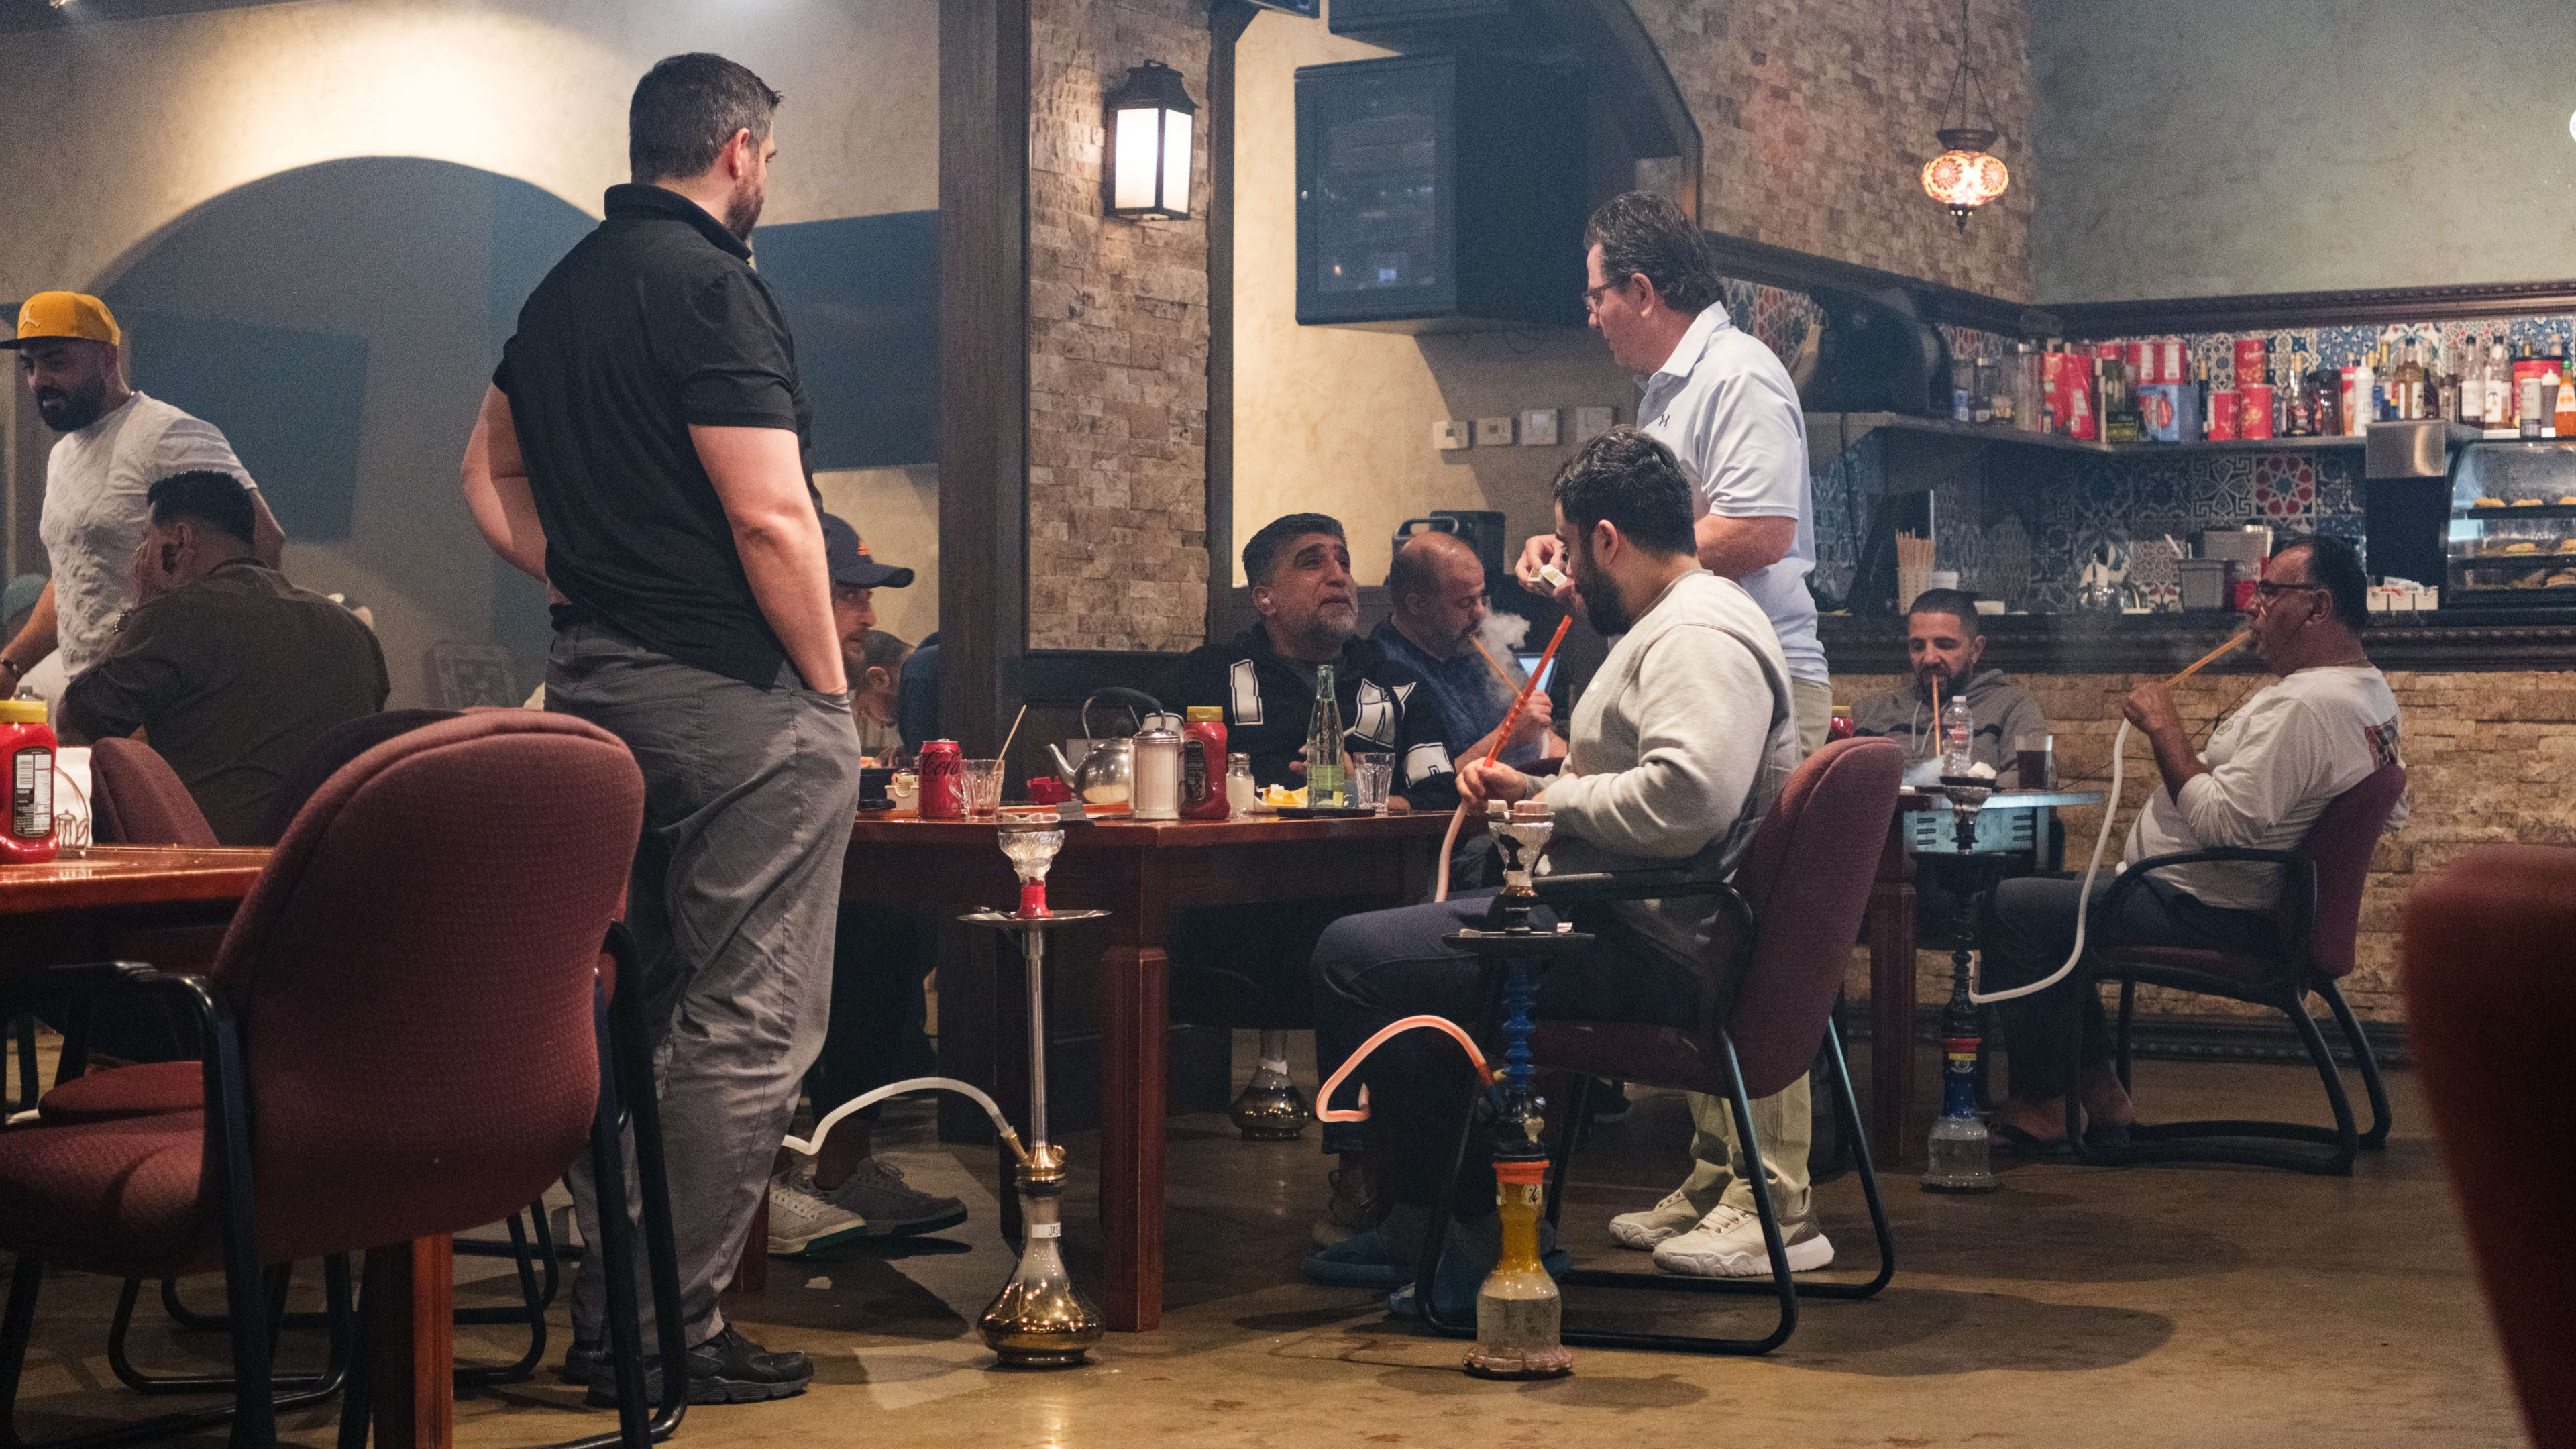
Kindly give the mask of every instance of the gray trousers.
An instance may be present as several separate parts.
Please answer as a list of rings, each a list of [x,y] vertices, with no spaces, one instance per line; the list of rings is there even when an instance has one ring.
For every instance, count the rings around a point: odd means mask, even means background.
[[[833,938],[842,865],[859,796],[859,745],[846,696],[807,691],[790,665],[767,691],[671,660],[597,626],[576,624],[557,633],[547,674],[547,707],[605,727],[631,748],[646,782],[646,815],[631,874],[626,919],[637,947],[661,1109],[686,1337],[692,1347],[723,1331],[717,1296],[730,1282],[806,1073],[824,1044],[829,1020]],[[577,1341],[604,1340],[605,1264],[596,1250],[583,1258],[571,1307]],[[597,1192],[585,1154],[566,1175],[586,1243],[599,1244]],[[639,1252],[637,1297],[652,1344],[652,1301]]]

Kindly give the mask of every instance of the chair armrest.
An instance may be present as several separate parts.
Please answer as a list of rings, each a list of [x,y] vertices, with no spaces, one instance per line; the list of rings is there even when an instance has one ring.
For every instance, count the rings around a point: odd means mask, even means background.
[[[1565,763],[1565,756],[1549,756],[1532,762],[1525,766],[1515,767],[1519,773],[1527,777],[1537,778],[1552,777],[1560,774]]]
[[[2317,873],[2313,859],[2299,852],[2235,847],[2213,847],[2200,850],[2149,857],[2125,868],[2108,889],[2092,914],[2107,924],[2118,919],[2118,909],[2129,893],[2141,887],[2149,873],[2177,866],[2206,863],[2276,864],[2285,870],[2275,914],[2281,924],[2283,955],[2295,970],[2306,970],[2310,959],[2317,906]],[[2106,928],[2087,950],[2118,945],[2111,931]]]

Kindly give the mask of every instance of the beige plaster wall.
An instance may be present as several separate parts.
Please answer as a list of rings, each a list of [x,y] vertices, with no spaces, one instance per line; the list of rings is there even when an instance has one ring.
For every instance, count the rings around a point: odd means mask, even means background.
[[[604,188],[625,180],[625,104],[635,80],[654,60],[682,50],[718,50],[748,64],[787,95],[765,220],[775,224],[936,206],[937,0],[777,0],[717,7],[683,0],[500,0],[435,4],[404,0],[319,1],[10,34],[11,111],[28,123],[0,129],[0,176],[20,203],[0,210],[0,300],[50,288],[105,289],[154,237],[206,202],[260,178],[342,157],[403,156],[449,161],[529,182],[596,217]],[[423,702],[422,656],[433,641],[486,639],[494,628],[491,560],[465,518],[452,483],[477,391],[444,383],[490,366],[491,357],[440,358],[477,344],[487,303],[475,256],[438,258],[439,286],[456,292],[453,322],[410,334],[425,352],[398,367],[373,340],[355,531],[346,542],[292,544],[286,564],[299,582],[367,599],[385,642],[398,706]],[[830,486],[842,510],[936,564],[917,518],[935,496],[935,473],[844,475]],[[280,321],[366,335],[380,316],[329,319],[354,296],[329,277],[304,276],[281,283]],[[895,605],[910,638],[932,626],[935,585]],[[166,310],[188,311],[184,297],[155,299]],[[429,384],[410,376],[443,365]]]
[[[1587,331],[1558,331],[1418,337],[1295,323],[1295,125],[1293,73],[1300,66],[1369,58],[1388,52],[1330,34],[1323,24],[1265,12],[1250,25],[1238,48],[1234,534],[1219,576],[1241,584],[1240,547],[1263,523],[1286,512],[1313,509],[1339,516],[1349,531],[1355,570],[1364,583],[1383,581],[1395,527],[1436,507],[1501,509],[1516,537],[1548,526],[1548,483],[1571,449],[1574,407],[1616,405],[1621,421],[1633,421],[1634,384]],[[1435,421],[1514,413],[1527,408],[1562,408],[1560,446],[1435,451],[1430,436]]]
[[[2404,1009],[2398,991],[2400,907],[2419,874],[2439,870],[2468,848],[2493,843],[2576,845],[2576,680],[2561,672],[2451,673],[2396,670],[2388,678],[2400,706],[2400,752],[2409,772],[2407,825],[2380,841],[2364,898],[2355,972],[2341,986],[2357,1014],[2368,1020],[2401,1021]],[[2143,675],[2017,675],[2039,701],[2053,727],[2060,783],[2079,790],[2106,788],[2120,700]],[[2181,715],[2197,727],[2228,712],[2267,679],[2250,674],[2202,674],[2177,691]],[[2103,869],[2115,864],[2129,825],[2158,780],[2151,752],[2132,730],[2124,768],[2124,785]],[[2211,1015],[2258,1012],[2256,1007],[2142,987],[2140,1011]],[[2100,826],[2099,807],[2066,810],[2068,868],[2081,870]],[[1951,968],[1947,953],[1923,952],[1918,957],[1918,1001],[1939,1002],[1949,997]],[[1838,704],[1901,685],[1900,676],[1836,675]],[[1856,998],[1868,994],[1866,963],[1858,957],[1848,988]]]

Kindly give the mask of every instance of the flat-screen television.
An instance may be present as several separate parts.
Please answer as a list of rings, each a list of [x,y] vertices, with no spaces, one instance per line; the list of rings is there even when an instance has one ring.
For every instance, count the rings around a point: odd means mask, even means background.
[[[1582,326],[1586,123],[1580,75],[1568,68],[1524,58],[1479,53],[1412,55],[1297,70],[1298,257],[1297,311],[1299,323],[1420,332]]]

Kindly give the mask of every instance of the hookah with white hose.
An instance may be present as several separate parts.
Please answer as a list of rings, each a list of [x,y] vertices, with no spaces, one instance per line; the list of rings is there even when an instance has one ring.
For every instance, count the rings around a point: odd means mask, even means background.
[[[1026,1146],[991,1096],[969,1083],[941,1076],[914,1077],[874,1089],[843,1104],[817,1123],[809,1139],[786,1138],[784,1146],[803,1155],[815,1154],[833,1126],[870,1104],[914,1091],[945,1090],[965,1096],[986,1111],[1014,1159],[1024,1246],[1013,1273],[979,1320],[979,1331],[1004,1364],[1017,1367],[1077,1366],[1106,1333],[1100,1313],[1071,1280],[1060,1255],[1061,1199],[1066,1180],[1065,1151],[1048,1140],[1045,1003],[1042,976],[1045,934],[1063,925],[1105,917],[1100,910],[1050,911],[1044,894],[1047,870],[1066,839],[1061,821],[1003,821],[998,840],[1020,880],[1022,897],[1016,912],[979,911],[960,918],[966,923],[1018,936],[1026,972],[1030,1098]]]
[[[1926,1186],[1938,1190],[1989,1191],[1996,1184],[1987,1166],[1988,1142],[1983,1124],[1959,1090],[1977,1052],[1973,1018],[1963,1027],[1945,1026],[1946,1073],[1952,1087],[1943,1113],[1933,1124],[1926,1154],[1935,1171],[1926,1173]],[[1967,979],[1966,951],[1960,953],[1961,984],[1952,1004],[1984,1005],[2033,995],[2059,985],[2073,972],[2086,950],[2090,898],[2124,788],[2125,745],[2132,726],[2123,718],[2111,749],[2111,778],[2096,839],[2079,891],[2072,944],[2065,960],[2048,976],[2020,986],[1992,991],[1980,990]],[[1954,806],[1961,852],[1971,851],[1977,815],[1992,791],[1992,782],[1945,774],[1941,787]],[[2175,686],[2249,641],[2251,631],[2238,634],[2165,681]],[[1982,979],[1982,957],[1979,953],[1977,980]]]

